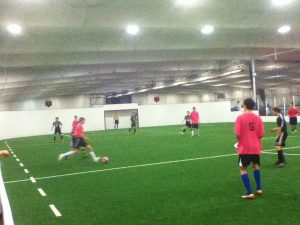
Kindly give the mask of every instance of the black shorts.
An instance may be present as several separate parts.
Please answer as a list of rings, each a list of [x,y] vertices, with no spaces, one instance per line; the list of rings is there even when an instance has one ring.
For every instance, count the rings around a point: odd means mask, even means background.
[[[185,126],[188,128],[191,128],[191,123],[190,122],[186,122]]]
[[[191,127],[195,129],[198,129],[199,125],[198,127],[198,124],[192,124]]]
[[[280,146],[285,147],[285,145],[286,147],[285,142],[288,136],[288,133],[284,133],[284,132],[280,134],[279,138],[276,139],[275,144],[276,146]]]
[[[58,128],[55,128],[54,134],[61,134],[61,130],[60,127],[56,127]]]
[[[260,165],[260,155],[256,154],[240,154],[239,157],[238,161],[238,165],[241,167],[245,167],[245,168],[251,164],[251,163],[255,164]]]
[[[297,117],[290,117],[289,121],[290,125],[297,125]]]
[[[115,120],[115,124],[118,125],[119,124],[119,120]]]
[[[75,149],[79,149],[81,147],[86,147],[87,145],[86,141],[82,138],[78,138],[74,137],[72,139],[72,148]]]

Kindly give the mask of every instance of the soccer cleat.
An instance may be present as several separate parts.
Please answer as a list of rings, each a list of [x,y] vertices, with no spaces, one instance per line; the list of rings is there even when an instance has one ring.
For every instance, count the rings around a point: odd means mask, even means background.
[[[58,157],[58,161],[62,161],[63,160],[67,158],[62,154],[61,153]]]
[[[263,195],[263,191],[261,190],[257,190],[256,193],[256,195],[260,195],[259,196]]]
[[[92,160],[95,162],[99,162],[101,158],[102,157],[97,157]]]
[[[243,195],[242,198],[247,199],[254,199],[255,197],[255,195],[254,194],[251,194],[247,195]]]
[[[284,162],[282,162],[278,164],[277,167],[277,168],[281,168],[285,166],[286,163]]]

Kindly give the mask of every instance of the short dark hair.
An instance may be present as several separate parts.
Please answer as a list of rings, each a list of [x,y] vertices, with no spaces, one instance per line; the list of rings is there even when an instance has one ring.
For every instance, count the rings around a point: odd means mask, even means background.
[[[79,120],[80,121],[84,121],[86,119],[84,117],[80,117]]]
[[[274,112],[281,113],[281,109],[278,107],[273,107],[272,109]]]
[[[254,110],[255,104],[254,100],[252,98],[248,98],[244,100],[244,106],[249,110]]]

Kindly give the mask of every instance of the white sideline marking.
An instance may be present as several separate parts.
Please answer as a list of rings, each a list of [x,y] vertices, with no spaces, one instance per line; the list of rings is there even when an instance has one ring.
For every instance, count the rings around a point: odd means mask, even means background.
[[[11,151],[12,154],[15,154],[13,153],[15,152]]]
[[[32,183],[36,183],[36,179],[34,177],[30,177],[30,179]]]
[[[13,157],[16,158],[16,155],[14,153]]]
[[[28,174],[30,172],[26,169],[24,169],[24,172]]]
[[[23,167],[24,167],[24,164],[23,163],[19,163],[20,166]]]
[[[208,159],[220,158],[233,156],[237,156],[237,152],[233,154],[229,154],[212,156],[195,158],[179,160],[161,162],[145,164],[133,165],[132,166],[118,167],[105,169],[80,172],[65,174],[56,175],[43,177],[35,178],[37,180],[41,180],[55,178],[71,176],[85,174],[101,172],[104,172],[118,170],[135,168],[144,167],[148,167],[158,165],[170,164],[184,162],[190,161],[194,161]],[[3,183],[7,184],[12,183],[17,183],[22,182],[29,181],[29,179],[24,179],[22,180],[8,181]],[[263,150],[262,153],[273,152],[271,151],[276,151],[275,147],[274,149]],[[295,147],[283,148],[286,149],[295,149],[299,148],[300,150],[300,146],[293,146]]]
[[[49,206],[52,211],[56,217],[61,217],[62,215],[55,206],[54,204],[50,204]]]
[[[17,157],[16,160],[18,163],[20,161]]]
[[[39,188],[37,189],[38,191],[41,195],[43,197],[47,196],[45,192],[44,192],[42,188]]]

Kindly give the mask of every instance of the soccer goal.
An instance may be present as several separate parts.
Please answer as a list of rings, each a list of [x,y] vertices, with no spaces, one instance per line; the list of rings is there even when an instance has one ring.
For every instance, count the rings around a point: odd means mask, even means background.
[[[119,118],[119,124],[118,128],[121,129],[130,128],[131,126],[131,122],[130,118],[133,112],[136,113],[137,117],[137,127],[139,126],[139,122],[138,109],[130,109],[126,110],[108,110],[104,111],[104,118],[105,130],[115,129],[114,128],[115,123],[114,116],[116,114],[117,114]]]

